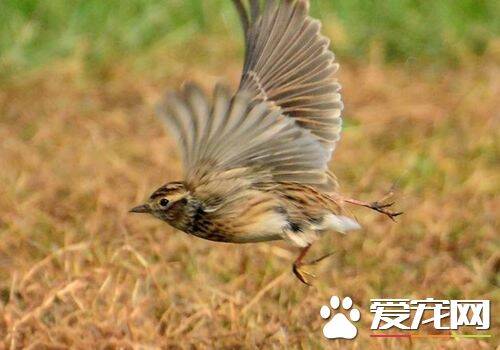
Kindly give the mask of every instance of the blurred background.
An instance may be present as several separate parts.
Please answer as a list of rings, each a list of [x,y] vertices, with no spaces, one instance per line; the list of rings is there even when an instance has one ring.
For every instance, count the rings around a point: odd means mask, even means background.
[[[203,1],[199,0],[132,0],[128,1],[110,0],[66,1],[4,0],[1,4],[0,22],[1,26],[0,40],[3,74],[14,73],[39,66],[61,58],[77,57],[96,70],[115,65],[116,61],[124,58],[147,59],[151,52],[190,44],[204,48],[191,58],[200,61],[213,57],[211,50],[222,51],[223,38],[240,44],[235,32],[240,29],[230,1],[224,0]],[[498,44],[496,36],[500,26],[498,15],[500,7],[497,1],[479,0],[445,0],[437,1],[391,0],[382,2],[357,0],[350,1],[336,0],[312,1],[312,14],[321,19],[339,57],[365,61],[374,56],[386,62],[412,64],[457,65],[473,56],[478,57],[490,53]],[[202,43],[199,37],[204,37],[210,43]],[[158,62],[150,62],[154,66],[158,66]],[[239,54],[233,50],[229,54]]]
[[[195,80],[209,91],[218,80],[237,86],[242,64],[243,42],[236,13],[228,0],[85,0],[1,0],[0,13],[0,349],[119,348],[123,349],[252,348],[493,349],[498,343],[498,319],[500,255],[498,229],[499,188],[500,2],[492,0],[396,0],[378,1],[314,0],[310,10],[319,19],[341,66],[338,77],[343,87],[345,130],[331,164],[345,194],[374,201],[394,189],[397,208],[406,211],[397,224],[364,209],[351,208],[364,230],[348,236],[327,235],[313,249],[312,256],[334,251],[335,255],[312,269],[317,276],[311,288],[301,285],[289,270],[296,251],[280,243],[234,246],[203,241],[173,230],[151,218],[127,215],[127,210],[145,198],[150,190],[183,175],[174,143],[154,114],[154,105],[166,89],[176,89],[186,80]],[[491,339],[431,340],[369,339],[369,298],[400,298],[489,299],[493,301]],[[352,342],[328,341],[322,338],[319,310],[334,294],[351,296],[362,314],[359,336]]]

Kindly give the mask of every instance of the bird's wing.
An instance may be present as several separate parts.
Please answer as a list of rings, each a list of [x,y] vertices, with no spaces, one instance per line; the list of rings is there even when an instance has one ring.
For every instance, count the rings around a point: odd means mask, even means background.
[[[195,188],[217,184],[221,187],[231,188],[241,182],[258,182],[291,181],[330,191],[336,187],[336,182],[327,165],[340,134],[342,101],[338,92],[340,88],[332,76],[337,69],[333,55],[328,49],[329,41],[320,34],[320,23],[308,17],[308,2],[304,0],[268,0],[262,9],[258,0],[247,0],[251,3],[246,7],[242,0],[233,0],[236,5],[244,26],[247,50],[240,88],[233,98],[226,88],[217,87],[212,102],[194,85],[187,85],[182,93],[169,95],[159,109],[174,135],[178,138],[186,169],[186,179]]]
[[[194,188],[219,182],[222,188],[237,179],[241,183],[254,183],[284,181],[292,181],[319,187],[326,185],[329,179],[327,171],[328,153],[308,129],[299,127],[295,119],[287,117],[277,105],[264,101],[254,102],[242,91],[231,97],[227,88],[220,86],[216,87],[212,103],[196,85],[188,84],[181,93],[168,95],[159,107],[160,115],[167,125],[171,134],[177,137],[186,170],[186,181]]]
[[[286,115],[294,119],[300,127],[310,131],[313,137],[320,141],[330,158],[340,136],[342,120],[341,113],[343,106],[339,92],[341,87],[332,76],[338,69],[338,65],[334,61],[334,55],[329,49],[329,40],[320,33],[320,22],[309,17],[309,2],[305,0],[267,0],[263,7],[260,0],[233,0],[241,19],[245,34],[246,50],[245,61],[239,90],[247,92],[255,101],[269,101],[279,106]]]

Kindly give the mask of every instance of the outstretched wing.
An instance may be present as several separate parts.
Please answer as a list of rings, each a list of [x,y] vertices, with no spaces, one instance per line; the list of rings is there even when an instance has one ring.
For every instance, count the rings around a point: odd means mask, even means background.
[[[267,0],[263,7],[260,0],[248,0],[248,7],[246,0],[233,0],[239,13],[244,28],[246,45],[246,56],[239,90],[249,93],[252,99],[258,101],[269,101],[280,107],[285,114],[293,118],[299,126],[309,131],[319,141],[330,157],[340,136],[342,120],[341,113],[343,106],[339,92],[340,86],[332,76],[338,70],[338,64],[334,63],[334,54],[328,49],[329,40],[320,33],[320,22],[309,17],[309,4],[307,0]]]
[[[328,51],[328,40],[320,35],[320,24],[308,17],[308,2],[303,0],[269,0],[261,11],[259,0],[250,0],[250,8],[246,9],[242,1],[234,0],[240,14],[245,30],[247,50],[241,85],[233,98],[225,87],[217,87],[211,102],[196,85],[187,85],[181,94],[170,94],[159,109],[170,130],[178,139],[185,165],[187,182],[199,191],[203,188],[223,188],[228,191],[235,191],[244,184],[283,181],[297,182],[328,191],[335,189],[336,182],[327,165],[339,135],[341,127],[340,113],[342,106],[338,92],[339,86],[331,76],[337,68],[332,53]]]
[[[169,94],[159,108],[159,114],[166,122],[172,134],[177,137],[186,170],[186,179],[194,188],[208,182],[236,178],[254,183],[276,181],[291,181],[318,186],[324,185],[328,182],[327,167],[328,157],[327,153],[316,139],[312,137],[311,132],[297,126],[295,120],[283,115],[281,108],[265,101],[254,102],[243,92],[231,97],[227,88],[220,86],[216,87],[212,103],[210,103],[199,87],[193,84],[187,84],[181,94]]]

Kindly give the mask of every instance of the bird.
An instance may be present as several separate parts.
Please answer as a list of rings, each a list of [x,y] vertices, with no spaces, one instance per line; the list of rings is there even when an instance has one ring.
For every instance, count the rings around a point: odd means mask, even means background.
[[[340,195],[338,180],[329,169],[329,162],[340,138],[343,106],[339,84],[335,76],[339,66],[329,48],[330,42],[321,32],[321,23],[309,15],[309,0],[232,0],[240,19],[245,39],[245,58],[239,86],[234,94],[225,84],[217,84],[210,97],[195,83],[186,83],[180,91],[167,93],[157,107],[159,117],[164,121],[169,133],[176,139],[185,172],[182,181],[169,182],[156,189],[144,203],[131,209],[132,213],[147,213],[190,235],[211,241],[233,243],[250,243],[283,240],[301,249],[292,266],[292,271],[301,282],[309,285],[310,274],[303,268],[322,260],[325,256],[308,263],[303,260],[311,245],[328,232],[346,233],[360,228],[358,222],[347,214],[345,207],[347,203],[368,207],[393,219],[402,213],[389,210],[393,203],[359,201]]]

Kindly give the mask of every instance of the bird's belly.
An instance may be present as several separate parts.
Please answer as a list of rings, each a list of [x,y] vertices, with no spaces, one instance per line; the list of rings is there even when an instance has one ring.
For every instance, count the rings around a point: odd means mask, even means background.
[[[257,218],[246,220],[244,216],[227,220],[223,222],[219,222],[208,229],[201,229],[193,230],[189,233],[200,238],[218,242],[247,243],[262,242],[283,239],[283,231],[289,224],[285,217],[279,213],[271,210],[270,212],[263,214]]]
[[[197,237],[208,240],[217,242],[240,243],[250,243],[263,242],[283,239],[283,237],[280,233],[262,232],[248,232],[244,233],[236,232],[225,232],[217,231],[203,232],[199,232],[194,231],[189,233]]]

